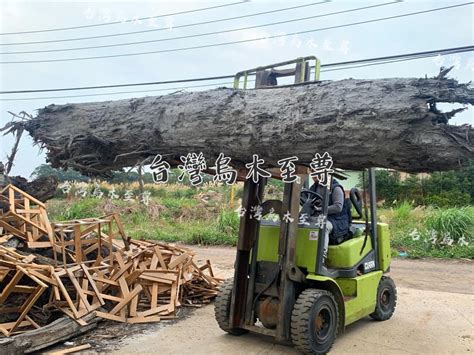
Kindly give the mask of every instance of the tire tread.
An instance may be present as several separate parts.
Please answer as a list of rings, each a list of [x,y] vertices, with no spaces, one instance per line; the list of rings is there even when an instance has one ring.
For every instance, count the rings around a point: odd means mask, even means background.
[[[215,300],[214,308],[215,314],[215,318],[220,328],[224,331],[230,334],[235,335],[241,335],[247,333],[248,331],[244,329],[238,328],[229,328],[229,320],[230,304],[232,295],[233,285],[233,278],[229,278],[223,282],[219,288],[219,292]]]
[[[394,282],[390,277],[386,276],[382,276],[377,289],[377,301],[375,311],[369,316],[375,320],[379,321],[383,321],[387,320],[391,318],[395,310],[397,302],[397,296],[396,287]],[[379,298],[379,291],[381,287],[385,284],[387,284],[387,283],[391,286],[394,292],[393,291],[394,299],[394,303],[392,308],[389,313],[384,313],[380,310],[378,306]]]
[[[291,319],[291,335],[292,341],[297,350],[298,350],[305,354],[313,354],[310,343],[310,337],[308,325],[310,321],[310,311],[314,303],[322,296],[327,296],[332,299],[335,306],[336,314],[335,322],[337,326],[339,321],[339,310],[336,302],[331,292],[325,290],[313,289],[305,289],[299,296],[293,308]],[[336,332],[335,336],[337,337],[338,326],[336,327]],[[333,344],[327,349],[328,353]]]

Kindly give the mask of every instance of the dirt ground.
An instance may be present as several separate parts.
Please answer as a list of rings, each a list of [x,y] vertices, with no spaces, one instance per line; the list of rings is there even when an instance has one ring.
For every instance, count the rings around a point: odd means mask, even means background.
[[[391,274],[397,285],[398,293],[398,304],[393,318],[385,322],[377,322],[367,318],[349,326],[344,334],[338,337],[330,354],[416,354],[420,353],[441,354],[474,353],[474,262],[468,261],[415,260],[396,259],[392,261]],[[81,342],[91,342],[95,350],[124,354],[149,353],[172,354],[179,353],[208,354],[272,354],[297,353],[291,346],[274,343],[271,338],[252,334],[236,337],[228,335],[221,331],[215,322],[213,305],[209,305],[199,309],[182,309],[179,320],[151,325],[141,325],[124,331],[123,324],[104,323],[95,333],[84,337]],[[197,259],[203,261],[210,259],[217,275],[223,277],[232,277],[235,252],[234,248],[208,248],[191,246],[197,253]]]

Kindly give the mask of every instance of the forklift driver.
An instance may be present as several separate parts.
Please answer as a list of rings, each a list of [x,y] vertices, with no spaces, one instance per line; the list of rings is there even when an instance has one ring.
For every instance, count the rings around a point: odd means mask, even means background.
[[[329,196],[328,207],[328,211],[326,231],[324,251],[323,254],[323,259],[326,260],[329,241],[335,244],[340,243],[349,232],[350,218],[350,211],[346,210],[350,208],[350,204],[345,203],[345,195],[344,188],[338,183],[336,179],[332,178]],[[321,185],[317,176],[313,176],[314,183],[310,188],[310,190],[317,193],[322,196],[324,196],[324,192],[325,186]],[[322,211],[322,206],[314,206],[314,215],[311,217],[318,216]]]

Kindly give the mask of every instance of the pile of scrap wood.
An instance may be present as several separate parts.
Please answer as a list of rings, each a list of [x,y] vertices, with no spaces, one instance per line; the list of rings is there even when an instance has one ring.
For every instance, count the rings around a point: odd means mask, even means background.
[[[178,306],[194,306],[209,302],[216,295],[218,286],[221,280],[215,277],[209,261],[199,268],[193,260],[194,253],[190,250],[166,243],[131,240],[126,237],[122,224],[116,215],[50,224],[44,204],[9,184],[0,194],[0,198],[8,203],[8,209],[0,212],[0,332],[7,336],[33,328],[40,328],[54,320],[62,313],[74,320],[79,326],[86,326],[90,320],[98,317],[121,322],[134,323],[155,322],[176,317],[176,311]]]

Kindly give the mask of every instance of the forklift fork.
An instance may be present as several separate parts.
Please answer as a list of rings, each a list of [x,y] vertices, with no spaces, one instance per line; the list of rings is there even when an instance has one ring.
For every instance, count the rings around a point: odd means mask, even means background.
[[[296,234],[299,220],[299,203],[302,184],[292,183],[285,185],[284,198],[282,202],[282,213],[287,216],[281,219],[278,253],[278,264],[275,277],[270,280],[271,284],[278,281],[279,291],[278,321],[276,329],[266,329],[254,325],[255,315],[255,281],[257,270],[258,236],[259,221],[251,218],[247,212],[241,219],[235,266],[234,285],[231,299],[229,323],[230,328],[240,328],[275,337],[277,341],[290,341],[290,332],[291,310],[295,301],[296,294],[294,281],[292,279],[298,273],[295,264]],[[244,185],[243,208],[248,212],[252,206],[261,205],[266,179],[262,179],[255,183],[248,179]]]
[[[240,221],[234,277],[234,284],[230,304],[229,325],[230,329],[239,328],[275,337],[277,341],[290,341],[290,331],[291,311],[296,299],[295,281],[303,282],[302,274],[295,265],[296,237],[299,219],[299,208],[301,188],[304,181],[304,175],[298,175],[299,183],[285,184],[280,219],[280,233],[278,249],[278,262],[273,276],[267,282],[267,289],[274,283],[278,283],[278,296],[279,300],[276,329],[269,329],[255,326],[255,305],[263,291],[256,294],[255,290],[257,270],[257,264],[259,221],[251,217],[249,212],[252,207],[262,204],[266,179],[262,178],[256,183],[251,180],[246,180],[244,184],[244,195],[242,201],[242,207],[246,212]],[[310,81],[310,61],[314,61],[314,80],[318,82],[320,71],[320,60],[314,56],[308,56],[267,66],[263,66],[243,71],[236,74],[234,80],[234,88],[238,89],[243,77],[243,89],[247,89],[248,75],[256,75],[255,88],[258,89],[277,85],[277,78],[282,77],[294,76],[294,84]],[[285,69],[275,68],[295,64],[295,68]]]

